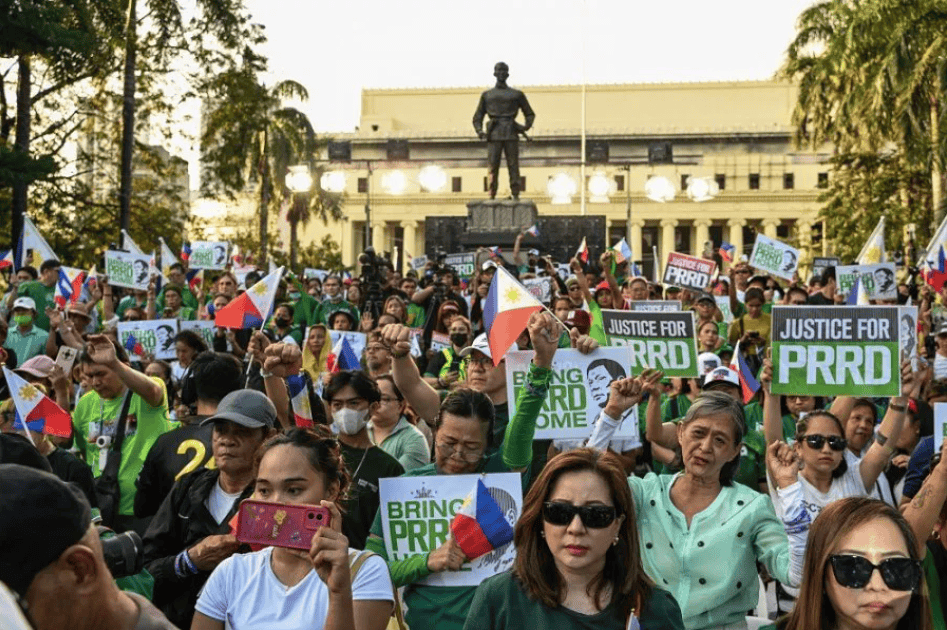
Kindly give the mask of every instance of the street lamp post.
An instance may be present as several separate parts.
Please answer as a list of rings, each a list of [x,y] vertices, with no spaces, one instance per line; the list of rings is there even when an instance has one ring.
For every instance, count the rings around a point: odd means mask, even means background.
[[[298,224],[304,212],[304,207],[309,201],[309,196],[313,183],[308,164],[301,164],[288,167],[288,173],[285,179],[286,187],[293,193],[293,205],[288,218],[290,225],[290,268],[295,268],[297,264],[298,252]]]

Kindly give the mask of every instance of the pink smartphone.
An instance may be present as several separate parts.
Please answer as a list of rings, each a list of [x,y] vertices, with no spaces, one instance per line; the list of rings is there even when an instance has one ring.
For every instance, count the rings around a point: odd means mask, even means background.
[[[309,550],[317,528],[330,525],[331,514],[328,508],[306,505],[284,504],[247,499],[242,502],[237,515],[236,536],[238,541],[249,544]]]

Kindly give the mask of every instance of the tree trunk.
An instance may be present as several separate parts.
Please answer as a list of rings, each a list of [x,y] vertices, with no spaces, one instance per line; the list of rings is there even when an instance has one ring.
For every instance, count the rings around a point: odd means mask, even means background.
[[[29,156],[31,119],[31,69],[29,56],[19,56],[18,63],[18,81],[16,98],[17,104],[14,150],[24,156]],[[28,197],[28,182],[25,172],[14,179],[12,194],[11,244],[15,249],[22,232]],[[20,253],[25,257],[26,251]],[[25,264],[20,259],[19,264]]]
[[[130,219],[132,187],[132,165],[134,146],[135,101],[136,84],[135,75],[137,49],[136,38],[136,0],[129,0],[126,30],[122,121],[123,121],[120,175],[120,191],[119,195],[120,209],[120,229],[130,231]]]
[[[259,160],[260,188],[260,214],[259,219],[260,253],[260,257],[258,265],[262,266],[267,262],[267,255],[268,217],[269,192],[270,185],[269,178],[269,167],[267,151],[267,132],[264,128],[260,133],[260,156]]]

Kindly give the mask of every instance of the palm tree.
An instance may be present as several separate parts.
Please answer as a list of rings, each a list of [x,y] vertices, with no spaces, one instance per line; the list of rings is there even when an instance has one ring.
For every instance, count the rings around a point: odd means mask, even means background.
[[[315,194],[311,191],[305,194],[295,196],[286,216],[290,226],[290,240],[289,249],[290,265],[292,269],[297,269],[299,247],[298,238],[298,228],[301,224],[304,228],[314,216],[319,216],[323,222],[327,223],[330,218],[337,220],[341,218],[342,214],[340,196],[327,193],[316,185]],[[320,167],[314,174],[313,181],[318,182],[323,171]]]

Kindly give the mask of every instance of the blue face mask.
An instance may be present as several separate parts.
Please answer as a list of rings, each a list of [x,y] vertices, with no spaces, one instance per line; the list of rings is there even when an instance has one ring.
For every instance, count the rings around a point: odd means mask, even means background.
[[[288,293],[288,298],[291,300],[295,301],[300,299],[301,295],[298,291],[296,291]]]

